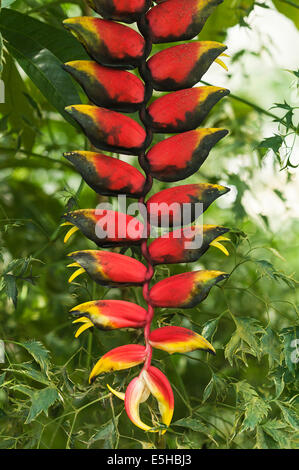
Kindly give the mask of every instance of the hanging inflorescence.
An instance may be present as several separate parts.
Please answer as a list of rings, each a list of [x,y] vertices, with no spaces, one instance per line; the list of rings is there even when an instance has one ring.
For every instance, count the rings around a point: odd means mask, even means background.
[[[97,300],[84,303],[73,308],[71,313],[80,317],[74,321],[82,323],[75,336],[93,326],[104,330],[123,328],[144,328],[144,345],[136,344],[120,346],[106,353],[94,366],[90,375],[90,383],[101,373],[113,370],[120,370],[143,364],[141,372],[127,386],[125,393],[109,388],[115,395],[124,400],[126,412],[133,423],[146,431],[166,430],[172,419],[174,405],[173,392],[166,376],[151,364],[153,347],[170,353],[191,351],[201,349],[216,354],[213,346],[200,335],[183,327],[167,326],[151,331],[154,308],[191,308],[206,298],[212,286],[229,276],[223,272],[202,270],[183,273],[166,278],[150,287],[155,265],[197,261],[212,245],[229,254],[221,243],[228,229],[220,226],[192,224],[199,213],[194,209],[200,204],[202,213],[219,197],[228,192],[228,188],[213,184],[189,184],[166,189],[146,198],[152,187],[154,178],[163,182],[172,182],[182,180],[195,173],[205,161],[212,147],[228,133],[226,129],[198,127],[216,103],[230,91],[214,86],[202,86],[193,88],[214,61],[225,67],[219,56],[225,56],[226,45],[211,41],[193,41],[166,48],[149,57],[153,44],[190,40],[200,32],[210,14],[222,0],[163,0],[152,6],[151,0],[89,0],[88,4],[103,17],[78,17],[65,20],[64,24],[81,42],[92,60],[82,60],[65,63],[65,68],[81,85],[93,105],[73,105],[65,108],[78,123],[95,148],[130,155],[137,155],[144,174],[128,163],[100,153],[88,151],[71,151],[64,155],[75,167],[89,186],[100,195],[113,196],[122,194],[138,199],[139,207],[146,207],[144,224],[127,214],[111,210],[78,210],[65,214],[66,225],[71,225],[65,241],[78,229],[101,249],[76,251],[68,255],[75,261],[68,266],[77,267],[69,282],[85,271],[98,284],[112,287],[142,286],[147,309],[130,302],[117,300]],[[151,394],[157,399],[163,426],[150,426],[140,421],[139,406]],[[139,245],[147,266],[133,258],[119,253],[106,251],[101,248]],[[149,243],[152,225],[159,227],[168,226],[174,229]],[[181,209],[189,205],[191,218],[189,227],[182,227]],[[154,133],[176,134],[157,143],[150,148]],[[148,105],[154,90],[170,92],[157,98]],[[133,113],[137,110],[142,124],[122,113]],[[140,33],[116,21],[127,23],[136,22]],[[201,235],[201,243],[194,247],[190,243]],[[141,78],[128,71],[136,68]]]

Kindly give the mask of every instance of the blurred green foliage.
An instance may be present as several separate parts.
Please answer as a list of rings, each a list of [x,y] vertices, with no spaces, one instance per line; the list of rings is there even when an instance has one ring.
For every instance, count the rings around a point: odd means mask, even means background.
[[[67,247],[63,244],[64,229],[59,227],[63,213],[73,208],[94,208],[100,197],[80,181],[80,177],[61,155],[65,151],[88,148],[88,142],[73,124],[64,119],[63,106],[85,99],[80,89],[59,66],[63,61],[84,58],[84,49],[60,26],[64,17],[89,13],[83,1],[2,0],[0,28],[3,39],[1,50],[6,103],[0,104],[0,213],[1,246],[0,305],[0,337],[5,347],[5,362],[0,364],[0,448],[254,448],[298,448],[298,350],[299,336],[297,279],[299,224],[290,211],[288,223],[275,228],[267,216],[252,217],[245,202],[246,193],[255,191],[251,184],[269,157],[274,173],[284,168],[288,182],[292,183],[292,152],[287,139],[299,133],[293,107],[286,102],[274,104],[275,109],[265,110],[246,96],[246,90],[233,91],[232,96],[216,106],[206,122],[208,126],[229,128],[231,134],[215,148],[201,170],[186,182],[220,182],[231,187],[235,194],[225,206],[214,204],[205,215],[204,223],[216,223],[231,227],[230,257],[226,258],[212,247],[195,266],[210,269],[219,269],[232,274],[221,287],[215,287],[206,301],[196,309],[172,311],[161,309],[156,314],[154,325],[176,324],[192,328],[212,342],[217,351],[216,357],[208,357],[201,352],[170,356],[155,350],[154,361],[169,377],[175,391],[175,415],[170,429],[162,439],[135,428],[127,418],[122,404],[107,391],[106,382],[123,390],[136,369],[112,374],[88,386],[88,377],[92,364],[106,351],[121,344],[142,341],[142,332],[88,332],[74,340],[69,308],[85,301],[103,298],[125,299],[144,305],[141,288],[109,289],[97,286],[82,277],[80,283],[68,284],[67,252],[95,247],[79,234]],[[200,38],[225,41],[228,28],[237,24],[249,29],[248,15],[257,8],[268,7],[268,3],[249,0],[225,0],[208,22]],[[159,266],[154,281],[170,275],[194,269],[194,265]],[[274,5],[298,26],[296,2],[278,1]],[[276,119],[277,131],[274,135],[262,135],[263,124]],[[288,209],[284,192],[272,185],[273,197]],[[231,58],[232,63],[246,58],[247,51],[240,51]],[[156,181],[153,193],[168,186]],[[298,71],[292,71],[288,82],[299,79]],[[146,420],[153,411],[144,405],[143,412]],[[136,249],[133,256],[141,257]]]

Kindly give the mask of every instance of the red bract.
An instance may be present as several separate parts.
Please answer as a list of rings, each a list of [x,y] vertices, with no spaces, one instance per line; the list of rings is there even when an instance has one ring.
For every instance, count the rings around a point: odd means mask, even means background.
[[[214,270],[193,271],[168,277],[152,285],[155,264],[190,263],[197,260],[212,246],[228,255],[227,249],[221,242],[229,240],[223,236],[229,229],[214,225],[189,225],[218,198],[230,190],[224,186],[209,183],[189,184],[165,189],[148,197],[155,179],[166,182],[182,180],[194,174],[205,161],[211,150],[229,131],[221,128],[199,128],[215,104],[230,91],[213,85],[193,88],[214,61],[226,68],[220,57],[227,47],[223,44],[211,41],[199,41],[167,47],[149,57],[153,44],[190,39],[197,35],[214,9],[223,0],[157,0],[154,7],[149,0],[87,0],[88,4],[104,18],[82,17],[64,20],[64,24],[82,43],[91,59],[67,62],[64,67],[81,86],[93,104],[73,104],[65,109],[78,123],[93,146],[97,149],[137,156],[144,175],[132,165],[96,151],[76,150],[65,154],[89,186],[101,196],[114,196],[122,194],[137,198],[145,220],[142,225],[134,211],[133,216],[105,208],[75,210],[64,215],[65,225],[70,226],[65,238],[65,243],[78,229],[100,248],[124,246],[140,252],[146,261],[146,266],[132,256],[100,250],[81,250],[69,254],[74,261],[68,266],[77,268],[70,278],[70,282],[86,272],[93,281],[111,287],[141,286],[147,309],[133,303],[120,300],[93,300],[74,307],[70,314],[77,316],[73,323],[80,324],[75,337],[93,327],[103,330],[127,328],[144,328],[144,344],[131,344],[115,348],[103,355],[91,370],[90,382],[102,373],[124,369],[143,364],[141,372],[130,381],[125,391],[114,390],[109,384],[108,389],[124,402],[127,415],[135,425],[146,431],[164,433],[171,422],[174,408],[173,392],[166,376],[151,364],[153,347],[171,353],[192,351],[200,348],[215,355],[215,349],[205,338],[188,329],[170,325],[150,331],[155,308],[192,308],[205,299],[214,285],[227,278],[228,274]],[[140,417],[140,406],[151,394],[156,398],[161,416],[161,426],[154,418],[152,424],[145,424]],[[171,232],[167,232],[148,245],[152,227],[178,227]],[[149,150],[154,133],[178,133],[155,144]],[[153,89],[170,92],[150,102]],[[129,27],[110,20],[128,23],[136,22],[141,34]],[[137,111],[140,115],[138,119],[122,115]],[[127,69],[138,68],[139,78]]]
[[[103,154],[87,151],[72,151],[63,155],[72,163],[88,185],[97,193],[103,195],[110,195],[125,194],[131,197],[140,197],[144,188],[145,180],[144,176],[134,167],[125,162]]]

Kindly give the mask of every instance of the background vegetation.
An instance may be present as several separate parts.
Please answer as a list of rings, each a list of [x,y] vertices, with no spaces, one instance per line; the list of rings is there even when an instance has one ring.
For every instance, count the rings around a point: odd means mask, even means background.
[[[0,447],[7,448],[231,448],[298,448],[298,357],[294,340],[299,339],[297,272],[299,263],[298,185],[296,153],[298,129],[298,92],[299,69],[292,62],[292,48],[296,51],[296,29],[299,25],[299,5],[297,0],[254,1],[250,0],[225,0],[208,22],[199,39],[221,40],[229,45],[229,74],[214,65],[203,80],[231,88],[231,96],[215,107],[206,124],[230,129],[230,135],[215,148],[201,170],[186,182],[220,182],[232,188],[230,195],[212,206],[205,215],[204,222],[222,224],[231,228],[230,258],[213,248],[195,265],[157,268],[155,279],[197,268],[218,269],[231,273],[230,279],[220,288],[215,287],[206,301],[197,308],[173,312],[161,309],[155,317],[155,325],[172,324],[190,327],[212,341],[217,351],[215,359],[201,352],[171,356],[155,350],[155,362],[171,380],[175,393],[175,414],[171,428],[162,440],[135,428],[127,418],[122,402],[108,393],[106,383],[119,387],[126,384],[136,369],[112,374],[88,386],[89,369],[103,353],[118,345],[142,340],[142,332],[87,332],[76,340],[68,311],[73,306],[92,299],[110,298],[131,300],[144,305],[140,288],[104,289],[82,277],[80,283],[68,284],[67,253],[76,249],[94,248],[80,233],[66,247],[63,243],[64,229],[59,227],[62,215],[67,209],[94,208],[99,200],[62,156],[65,151],[88,148],[88,141],[64,112],[64,106],[86,100],[81,90],[61,68],[62,62],[86,57],[83,48],[60,25],[64,18],[89,13],[84,1],[38,0],[3,0],[0,18],[2,79],[5,84],[5,102],[0,105],[0,194],[1,259],[0,264],[0,336],[5,346],[5,362],[0,365]],[[163,183],[155,182],[154,192],[164,188]],[[271,21],[276,21],[277,26],[271,37]],[[150,412],[145,405],[144,412],[150,419]]]

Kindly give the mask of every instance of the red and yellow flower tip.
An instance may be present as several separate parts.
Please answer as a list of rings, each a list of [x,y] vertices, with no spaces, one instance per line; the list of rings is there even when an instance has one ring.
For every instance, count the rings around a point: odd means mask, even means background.
[[[176,308],[192,308],[205,299],[213,286],[223,280],[228,278],[230,274],[218,271],[209,271],[204,270],[198,271],[188,272],[172,276],[162,280],[155,284],[150,291],[150,300],[153,306],[157,307]]]
[[[159,2],[159,4],[149,10],[146,16],[149,26],[149,33],[154,44],[158,43],[173,42],[192,39],[201,31],[207,19],[216,7],[224,1],[222,0],[167,0]]]
[[[131,118],[123,115],[117,112],[95,106],[87,105],[72,105],[64,108],[78,123],[92,144],[97,148],[112,151],[120,152],[128,154],[133,154],[144,146],[146,135],[145,130],[135,121]]]
[[[190,43],[177,45],[163,50],[155,54],[149,59],[148,64],[154,88],[160,91],[174,91],[186,88],[192,87],[199,81],[219,55],[223,53],[228,48],[224,44],[212,41],[203,41],[201,42],[195,41]],[[220,60],[220,65],[225,65]]]
[[[212,345],[204,338],[200,335],[191,330],[182,327],[174,326],[168,326],[159,328],[151,332],[149,340],[152,347],[166,351],[170,354],[177,353],[183,353],[193,351],[198,349],[203,350],[215,355],[216,352]]]
[[[87,2],[93,10],[100,14],[103,18],[108,19],[119,21],[127,23],[133,23],[139,19],[141,15],[147,11],[151,4],[150,0],[108,0],[87,0]]]
[[[71,162],[87,184],[98,194],[110,196],[121,194],[125,194],[134,198],[138,198],[142,194],[145,182],[145,179],[141,172],[131,165],[125,162],[103,154],[89,151],[72,151],[64,154],[64,157]]]
[[[182,226],[193,221],[213,203],[216,199],[230,191],[228,187],[206,183],[200,183],[173,187],[160,191],[149,198],[146,204],[152,225],[164,227],[173,226]],[[190,211],[184,215],[184,204],[188,204]],[[184,216],[189,219],[184,221]],[[198,203],[202,204],[201,208]]]
[[[200,128],[170,137],[158,143],[151,148],[147,154],[147,159],[149,163],[151,175],[161,181],[172,182],[181,180],[187,178],[197,171],[205,161],[208,156],[210,151],[217,143],[220,140],[228,134],[227,129],[217,128]]]
[[[94,326],[102,330],[111,330],[125,328],[141,328],[145,326],[147,313],[145,309],[131,302],[119,300],[100,300],[94,301],[86,302],[75,307],[70,310],[71,314],[80,317],[72,323],[84,323],[77,331],[74,337],[77,337],[84,331],[89,328]]]
[[[150,366],[147,370],[143,370],[138,377],[134,378],[127,387],[124,399],[126,412],[130,420],[138,427],[145,431],[154,432],[159,432],[159,425],[150,426],[141,421],[139,408],[141,403],[145,402],[151,393],[155,397],[158,403],[161,419],[163,426],[161,434],[163,434],[168,430],[163,427],[169,427],[172,419],[174,407],[174,399],[172,389],[166,376],[158,369],[156,367]],[[110,391],[120,398],[122,399],[122,395],[115,391],[110,387],[108,387]]]
[[[97,376],[103,373],[118,370],[122,370],[133,367],[145,361],[146,357],[146,350],[145,346],[137,344],[129,344],[131,345],[126,345],[115,348],[103,355],[93,368],[90,375],[89,380],[90,383],[94,381]]]
[[[98,250],[83,250],[70,253],[69,256],[75,260],[75,263],[70,264],[69,267],[77,267],[78,269],[73,273],[69,279],[70,283],[81,274],[85,272],[97,283],[101,285],[113,287],[124,286],[141,285],[145,282],[146,272],[146,267],[142,263],[131,257],[116,253]]]
[[[129,27],[109,21],[92,17],[85,16],[83,17],[76,17],[67,19],[63,21],[64,26],[82,43],[90,57],[105,66],[119,67],[123,68],[132,69],[138,66],[145,53],[145,42],[143,37],[138,33]]]
[[[102,66],[93,61],[83,60],[79,60],[66,63],[63,68],[70,73],[79,83],[82,87],[90,100],[96,105],[114,110],[125,112],[134,112],[138,110],[143,103],[145,90],[142,81],[132,73],[126,71],[118,70]]]
[[[67,222],[61,225],[66,225],[71,227],[64,238],[65,244],[73,234],[79,230],[89,239],[101,247],[120,246],[127,245],[140,244],[145,235],[144,225],[137,219],[124,213],[108,210],[86,209],[80,209],[63,215],[63,219]]]
[[[196,225],[194,226],[181,228],[169,233],[169,232],[160,237],[155,239],[149,246],[149,252],[153,264],[166,264],[187,263],[196,261],[212,246],[222,251],[225,255],[229,255],[228,250],[220,243],[224,241],[228,241],[230,240],[222,235],[229,231],[229,229],[221,226],[209,225]]]
[[[156,99],[148,108],[148,115],[149,123],[155,133],[172,133],[183,132],[195,129],[201,124],[215,104],[230,93],[228,89],[212,86],[202,86],[200,87],[190,88],[170,93],[161,97]]]

